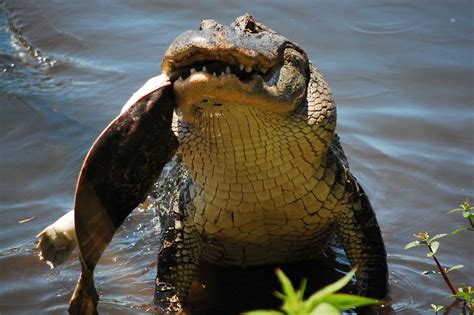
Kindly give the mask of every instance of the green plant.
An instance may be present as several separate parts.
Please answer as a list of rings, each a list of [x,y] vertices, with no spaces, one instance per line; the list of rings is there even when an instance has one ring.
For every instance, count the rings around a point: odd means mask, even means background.
[[[470,227],[465,227],[457,229],[450,233],[453,235],[467,230],[474,231],[474,223],[473,218],[474,220],[474,206],[471,206],[469,199],[466,198],[463,204],[459,205],[459,207],[451,210],[447,213],[450,214],[455,212],[462,211],[463,213],[463,217],[467,219],[470,223]]]
[[[420,246],[425,246],[428,250],[427,256],[432,257],[439,271],[440,272],[436,272],[442,276],[452,294],[448,296],[459,301],[463,301],[470,310],[474,310],[473,297],[474,292],[471,287],[466,284],[462,284],[457,290],[448,275],[451,272],[464,267],[465,266],[460,264],[450,267],[449,269],[442,266],[438,258],[437,253],[440,246],[439,240],[446,236],[452,236],[465,231],[474,231],[474,225],[473,221],[474,215],[474,208],[470,203],[468,199],[466,198],[463,204],[459,205],[459,207],[448,212],[448,214],[456,212],[462,211],[463,217],[469,221],[470,227],[461,227],[449,233],[445,233],[434,235],[432,238],[427,231],[414,234],[417,239],[406,244],[405,249],[408,249]],[[440,305],[431,304],[432,308],[431,310],[437,312],[444,307]]]
[[[454,298],[465,301],[467,303],[470,305],[472,310],[473,297],[474,291],[473,291],[471,286],[469,286],[466,284],[462,283],[456,294],[452,295],[451,295],[448,297]]]
[[[437,312],[441,310],[445,307],[441,305],[439,305],[431,304],[432,309],[431,310],[435,312],[437,314],[439,313]]]
[[[335,293],[346,285],[351,280],[355,273],[355,270],[353,270],[337,281],[312,294],[311,296],[304,300],[304,295],[306,288],[306,279],[302,281],[298,290],[295,290],[291,282],[288,278],[281,270],[277,269],[276,274],[281,284],[283,293],[276,292],[275,296],[282,300],[283,303],[279,310],[256,310],[243,313],[247,315],[317,315],[315,314],[339,315],[341,311],[356,307],[379,304],[379,300],[349,294]]]

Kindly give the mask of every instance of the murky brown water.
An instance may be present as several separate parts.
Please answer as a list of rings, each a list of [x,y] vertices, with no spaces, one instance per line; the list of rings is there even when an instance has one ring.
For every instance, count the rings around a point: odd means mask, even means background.
[[[64,313],[79,272],[79,264],[75,258],[53,271],[33,257],[34,235],[72,207],[76,179],[84,155],[99,132],[118,112],[127,99],[146,79],[159,73],[161,56],[173,38],[185,30],[197,27],[201,17],[215,18],[226,24],[245,12],[250,12],[259,20],[302,45],[324,74],[333,90],[339,110],[338,129],[353,170],[364,186],[377,213],[389,255],[391,291],[384,314],[427,314],[430,303],[450,304],[442,279],[420,272],[433,269],[432,263],[422,250],[407,251],[403,249],[414,233],[425,229],[434,233],[450,231],[464,223],[459,216],[445,214],[467,197],[474,198],[474,26],[473,1],[361,1],[344,3],[331,1],[306,2],[268,1],[240,4],[234,1],[213,1],[199,2],[110,0],[94,1],[4,1],[0,2],[0,308],[0,314]],[[158,227],[153,211],[133,213],[106,252],[98,268],[96,280],[103,295],[99,310],[104,314],[146,313],[152,302]],[[472,234],[441,240],[440,259],[448,266],[464,264],[465,268],[453,275],[454,282],[472,281],[474,249]],[[250,291],[242,299],[259,301],[262,295],[271,295],[271,291]],[[234,290],[234,283],[226,282],[223,290]],[[17,222],[32,217],[26,224]],[[323,268],[312,273],[327,273]]]

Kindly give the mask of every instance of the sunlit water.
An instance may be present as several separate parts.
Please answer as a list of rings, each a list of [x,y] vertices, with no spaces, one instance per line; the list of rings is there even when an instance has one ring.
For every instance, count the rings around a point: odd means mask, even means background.
[[[196,29],[201,18],[215,18],[227,25],[244,12],[250,12],[260,21],[304,47],[313,62],[319,66],[333,90],[338,108],[338,130],[353,171],[365,188],[377,213],[389,256],[391,291],[383,314],[426,314],[431,303],[448,305],[447,290],[438,276],[421,274],[423,270],[433,270],[433,264],[421,249],[408,251],[402,249],[416,231],[428,230],[434,234],[452,230],[465,223],[459,216],[445,214],[467,197],[474,198],[474,63],[473,5],[471,1],[408,1],[306,2],[270,1],[239,4],[233,1],[200,2],[111,0],[75,2],[45,0],[41,1],[0,1],[0,314],[18,313],[64,313],[80,269],[76,258],[53,270],[33,256],[34,235],[72,207],[75,184],[80,166],[86,152],[97,135],[118,112],[127,99],[146,79],[159,73],[162,54],[174,37],[188,29]],[[159,221],[153,208],[134,212],[119,231],[98,266],[96,281],[102,294],[100,309],[103,314],[144,313],[151,309],[159,228]],[[439,255],[445,265],[465,264],[464,268],[452,275],[454,282],[473,281],[474,244],[472,235],[467,234],[442,240]],[[272,295],[270,290],[259,295]]]

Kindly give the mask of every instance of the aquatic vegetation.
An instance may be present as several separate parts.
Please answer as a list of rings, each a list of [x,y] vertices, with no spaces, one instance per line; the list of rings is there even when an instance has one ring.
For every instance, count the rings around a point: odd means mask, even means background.
[[[429,310],[436,312],[434,313],[439,314],[437,313],[445,307],[443,305],[439,305],[431,304],[431,307],[433,307]]]
[[[282,300],[283,303],[279,310],[255,310],[244,313],[244,315],[301,315],[316,314],[339,315],[341,311],[357,307],[380,304],[379,300],[355,295],[340,293],[335,293],[348,284],[355,274],[355,269],[348,273],[341,279],[321,289],[314,293],[305,300],[304,295],[307,283],[306,278],[302,281],[298,290],[295,290],[291,282],[288,278],[281,270],[277,269],[276,273],[282,287],[282,292],[275,292],[275,296]]]
[[[459,302],[463,302],[465,307],[474,310],[473,296],[474,292],[471,285],[463,283],[457,289],[448,275],[451,272],[464,267],[464,265],[460,264],[453,266],[449,268],[443,267],[437,255],[440,244],[439,240],[444,237],[451,236],[468,231],[474,231],[474,224],[473,220],[474,216],[474,206],[471,206],[468,198],[457,208],[448,211],[448,214],[462,211],[462,217],[468,220],[470,226],[458,228],[449,233],[436,234],[432,237],[425,231],[414,234],[417,239],[406,244],[405,249],[409,249],[420,246],[425,246],[428,250],[427,256],[432,257],[439,271],[434,273],[441,275],[452,294],[447,296],[456,300],[454,304],[458,304]],[[444,308],[442,305],[431,304],[432,309],[431,310],[437,313]]]

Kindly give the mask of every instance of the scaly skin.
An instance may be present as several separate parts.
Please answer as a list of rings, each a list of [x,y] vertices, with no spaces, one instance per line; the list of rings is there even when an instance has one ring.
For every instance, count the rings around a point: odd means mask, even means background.
[[[210,106],[209,113],[202,111],[199,124],[192,125],[176,121],[174,127],[181,143],[180,150],[184,165],[190,170],[192,182],[182,192],[181,215],[187,218],[177,225],[184,228],[167,230],[165,238],[178,233],[186,235],[185,230],[192,228],[193,233],[188,235],[191,246],[176,247],[173,255],[186,256],[196,243],[203,243],[202,256],[195,256],[201,252],[201,247],[183,263],[182,259],[165,258],[172,266],[180,266],[185,272],[174,270],[171,277],[180,280],[174,285],[180,300],[184,299],[194,276],[193,271],[201,259],[220,265],[251,265],[294,262],[311,259],[318,255],[336,232],[352,265],[360,266],[357,273],[359,294],[380,298],[385,296],[387,289],[386,254],[378,225],[371,206],[361,187],[350,173],[347,162],[334,130],[336,122],[335,107],[329,88],[316,68],[311,66],[311,77],[308,87],[307,103],[287,117],[227,103],[219,109],[220,115],[216,115],[216,109]],[[216,134],[225,139],[228,134],[230,141],[216,142]],[[168,264],[161,263],[157,266],[160,274]],[[241,134],[251,141],[242,141]],[[159,261],[165,256],[160,252]]]
[[[330,89],[322,76],[299,46],[245,15],[237,18],[230,27],[225,27],[212,20],[202,20],[199,32],[189,31],[176,38],[165,54],[162,64],[163,75],[150,81],[128,102],[120,116],[113,121],[99,137],[85,160],[77,186],[75,205],[75,231],[81,255],[82,274],[71,301],[70,313],[95,313],[98,297],[94,286],[93,271],[103,251],[124,219],[146,195],[165,164],[176,149],[177,157],[189,174],[180,192],[179,205],[170,210],[164,223],[158,262],[155,301],[163,312],[180,312],[198,268],[201,259],[217,264],[242,266],[300,261],[314,258],[336,233],[353,267],[357,266],[357,285],[360,294],[382,299],[387,293],[387,270],[386,253],[378,224],[368,198],[349,170],[348,163],[336,134],[336,110]],[[45,258],[65,257],[55,254],[56,245],[54,235],[69,235],[71,223],[47,227],[40,237],[53,236],[39,242],[38,249],[49,250]]]

